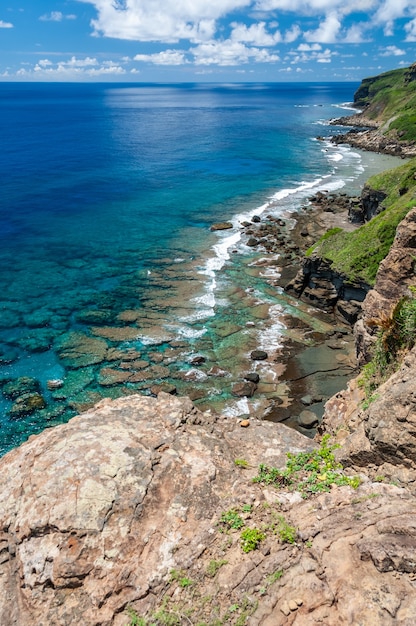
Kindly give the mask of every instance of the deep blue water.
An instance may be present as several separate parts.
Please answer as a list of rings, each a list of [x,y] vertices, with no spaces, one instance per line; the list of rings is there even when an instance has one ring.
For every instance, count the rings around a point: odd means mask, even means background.
[[[189,354],[205,349],[208,362],[217,363],[229,347],[211,328],[228,318],[230,307],[225,294],[230,285],[224,283],[222,297],[215,299],[215,290],[221,287],[221,266],[227,262],[227,245],[238,245],[238,231],[216,234],[209,231],[212,222],[253,214],[256,210],[279,211],[279,204],[300,202],[298,194],[286,194],[307,184],[313,189],[323,183],[337,189],[345,178],[353,179],[360,169],[359,157],[346,149],[328,146],[324,149],[314,137],[331,132],[322,123],[343,113],[337,106],[352,100],[356,83],[204,85],[10,84],[0,83],[1,194],[0,203],[0,377],[4,380],[30,375],[40,381],[48,409],[14,419],[9,416],[10,398],[1,399],[2,422],[0,450],[4,450],[51,423],[64,420],[103,395],[118,396],[127,389],[148,392],[149,383],[102,384],[102,368],[118,368],[124,360],[113,351],[135,349],[152,367],[162,362],[153,353],[164,355],[163,365],[173,368],[173,379],[156,370],[155,379],[179,381],[189,369]],[[85,365],[62,357],[70,331],[90,338],[97,337],[94,327],[142,329],[140,339],[98,335],[112,353]],[[46,389],[47,379],[65,379],[65,393],[51,395]],[[222,395],[222,387],[213,384],[212,395]],[[246,324],[249,313],[235,312]]]

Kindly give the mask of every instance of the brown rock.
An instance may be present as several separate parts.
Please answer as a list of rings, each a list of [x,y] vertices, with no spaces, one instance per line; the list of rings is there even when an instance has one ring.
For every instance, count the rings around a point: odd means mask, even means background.
[[[238,397],[252,397],[257,389],[257,385],[253,382],[249,381],[245,381],[236,383],[232,387],[231,392],[233,396]]]

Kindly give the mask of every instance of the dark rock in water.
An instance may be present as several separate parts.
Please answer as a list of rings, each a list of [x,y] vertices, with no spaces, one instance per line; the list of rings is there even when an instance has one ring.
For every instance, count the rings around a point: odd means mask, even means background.
[[[173,384],[167,383],[162,383],[158,385],[154,385],[150,387],[150,390],[153,395],[156,396],[161,392],[167,393],[171,395],[176,395],[177,391],[177,389]]]
[[[260,380],[260,377],[258,373],[254,372],[250,372],[246,374],[245,373],[244,379],[248,381],[250,381],[257,384]]]
[[[231,390],[232,395],[236,397],[252,397],[257,389],[257,385],[253,382],[249,381],[241,382],[234,384]]]
[[[205,357],[199,355],[194,357],[190,360],[190,364],[194,366],[197,366],[202,365],[206,361]]]
[[[313,399],[311,395],[309,394],[304,396],[299,400],[301,401],[303,405],[308,406],[309,406],[313,403]]]
[[[246,245],[250,247],[254,247],[258,245],[259,244],[259,240],[254,237],[249,237],[249,238],[246,243]]]
[[[39,392],[40,390],[40,384],[38,380],[34,378],[28,377],[20,377],[10,381],[3,386],[2,392],[5,397],[9,399],[14,400],[21,396],[25,394]]]
[[[7,347],[8,346],[3,346],[5,347],[0,347],[0,365],[7,365],[12,363],[18,360],[19,356],[19,354],[17,351]]]
[[[42,395],[38,393],[27,393],[18,397],[13,404],[9,411],[9,414],[12,419],[17,419],[21,417],[32,413],[37,410],[46,408],[46,403]]]
[[[24,316],[24,323],[30,328],[39,328],[44,327],[49,325],[51,314],[49,311],[37,311],[30,314]]]
[[[5,310],[0,311],[0,328],[10,328],[17,327],[20,323],[19,315],[10,310],[5,309]]]
[[[258,215],[254,215],[251,220],[254,223],[258,223],[262,220],[261,219]]]
[[[50,349],[53,343],[55,335],[54,331],[43,329],[34,329],[31,333],[27,335],[20,338],[16,343],[22,348],[28,351],[36,353],[44,352]]]
[[[250,357],[253,360],[264,360],[268,358],[268,353],[262,350],[256,349],[251,352]]]
[[[309,429],[309,428],[313,428],[317,426],[319,422],[317,415],[311,411],[307,410],[302,411],[298,417],[298,423],[301,427]]]
[[[216,223],[212,225],[211,224],[210,230],[213,231],[224,230],[233,228],[233,224],[230,222],[219,222],[221,223]]]
[[[113,311],[103,310],[97,310],[93,309],[91,310],[87,310],[79,311],[76,316],[77,321],[81,323],[87,324],[98,325],[103,325],[112,321],[114,317]]]

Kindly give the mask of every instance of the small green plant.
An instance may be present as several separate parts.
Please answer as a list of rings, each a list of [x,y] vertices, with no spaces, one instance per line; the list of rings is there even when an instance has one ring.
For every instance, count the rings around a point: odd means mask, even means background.
[[[146,626],[147,623],[145,619],[138,616],[136,611],[131,607],[127,607],[126,611],[130,619],[128,626]]]
[[[252,509],[251,505],[247,504],[246,504],[242,506],[242,512],[246,513],[250,513],[251,511],[251,507]]]
[[[282,578],[283,574],[283,570],[277,570],[271,574],[267,577],[267,582],[270,586],[272,584],[281,578]]]
[[[298,490],[305,499],[315,493],[328,492],[333,484],[340,485],[349,485],[356,488],[360,482],[358,477],[351,478],[342,473],[342,466],[335,460],[334,450],[339,447],[338,444],[329,444],[330,435],[326,434],[322,439],[320,447],[310,452],[302,452],[297,454],[287,453],[286,469],[282,470],[261,464],[257,475],[252,481],[266,484],[270,484],[280,487],[286,487],[292,490]]]
[[[244,459],[243,459],[238,458],[234,460],[234,464],[238,467],[244,468],[244,469],[249,467],[249,463]]]
[[[305,547],[310,548],[311,548],[313,544],[312,540],[307,540],[305,543]]]
[[[289,525],[283,516],[279,516],[278,519],[277,533],[282,543],[288,543],[292,544],[296,542],[297,535],[297,531],[295,527]]]
[[[175,581],[178,582],[179,586],[183,588],[185,588],[193,585],[193,581],[189,578],[187,577],[183,571],[174,569],[170,571],[170,580],[171,582]]]
[[[248,528],[243,530],[240,537],[241,539],[241,545],[243,552],[247,553],[258,548],[258,547],[261,542],[265,537],[265,533],[257,529]]]
[[[231,509],[222,513],[220,522],[228,529],[239,530],[244,526],[244,522],[236,509]]]
[[[229,561],[222,559],[220,560],[211,560],[208,565],[206,569],[206,573],[208,576],[213,578],[222,566],[226,565]]]

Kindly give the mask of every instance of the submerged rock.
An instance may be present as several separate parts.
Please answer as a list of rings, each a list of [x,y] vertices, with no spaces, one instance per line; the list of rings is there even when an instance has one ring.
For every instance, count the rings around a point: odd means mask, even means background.
[[[41,393],[26,393],[18,397],[14,402],[9,410],[9,414],[12,419],[17,419],[23,416],[28,415],[32,413],[37,410],[44,409],[46,406],[46,402]]]
[[[30,377],[20,377],[10,381],[3,386],[2,392],[5,397],[9,399],[14,400],[21,396],[25,394],[31,393],[40,392],[40,383],[37,379]]]
[[[61,337],[57,343],[57,353],[63,364],[65,366],[71,369],[75,369],[101,363],[105,360],[108,346],[106,342],[102,339],[91,337],[83,333],[77,332],[70,332]]]

